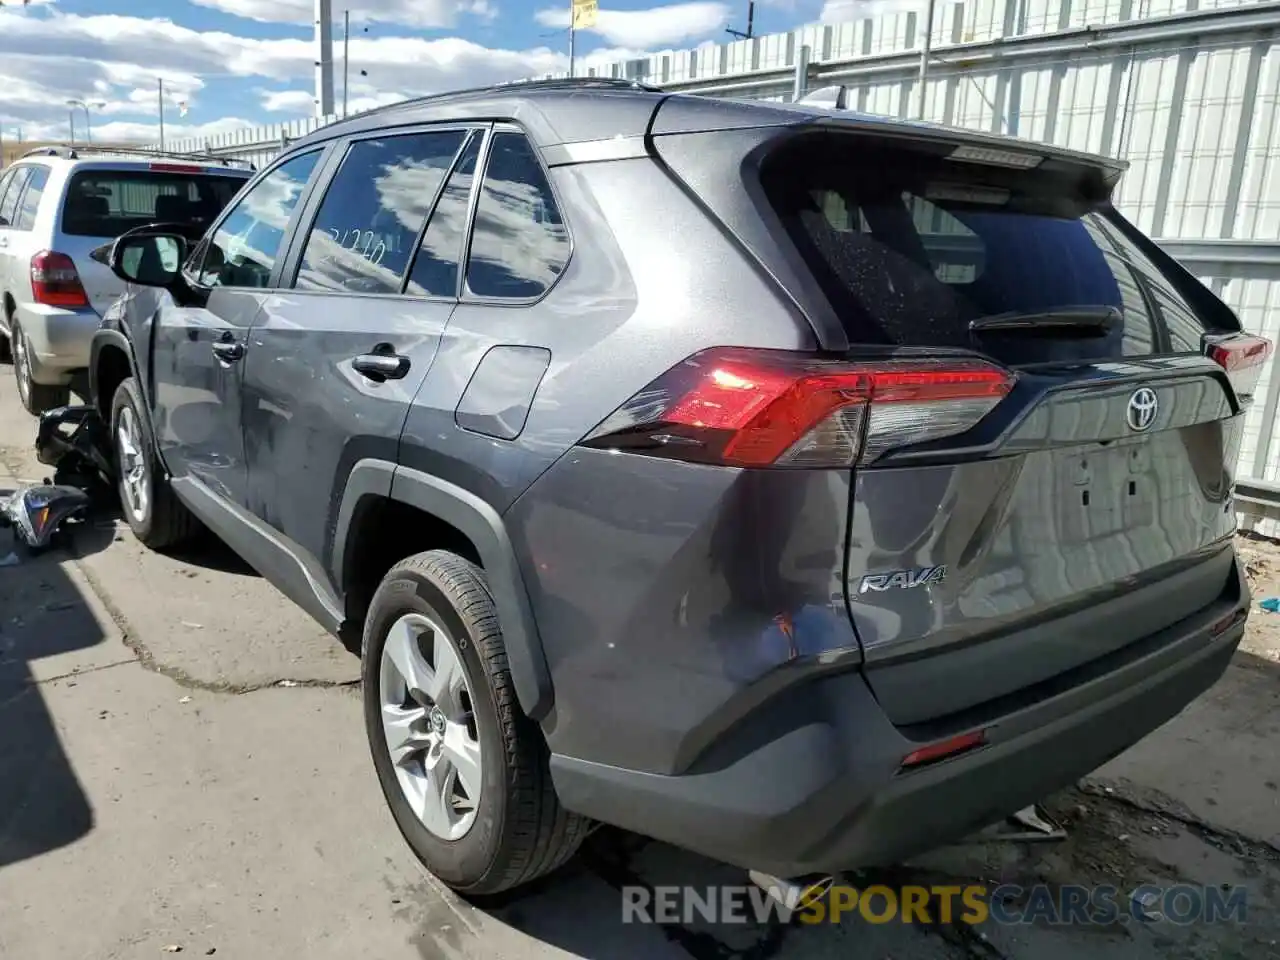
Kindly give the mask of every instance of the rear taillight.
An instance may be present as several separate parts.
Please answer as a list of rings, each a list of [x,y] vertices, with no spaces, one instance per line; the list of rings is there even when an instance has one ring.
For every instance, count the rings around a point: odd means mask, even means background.
[[[1272,353],[1273,343],[1268,339],[1247,334],[1234,334],[1230,335],[1206,337],[1206,354],[1226,371],[1238,399],[1244,406],[1251,402],[1262,372],[1263,366]]]
[[[82,307],[88,305],[88,300],[73,260],[68,256],[59,252],[42,251],[31,258],[30,272],[33,300],[39,304],[63,307]]]
[[[719,348],[699,353],[670,370],[626,402],[582,442],[588,446],[698,462],[748,467],[833,467],[869,463],[890,449],[963,433],[979,422],[1010,391],[1015,379],[1009,371],[979,360],[886,360],[878,363],[820,360],[777,351]]]

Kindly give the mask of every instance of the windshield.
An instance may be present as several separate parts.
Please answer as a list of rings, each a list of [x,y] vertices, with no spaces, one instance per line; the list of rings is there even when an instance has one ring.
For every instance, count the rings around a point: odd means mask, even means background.
[[[161,173],[144,170],[130,171],[90,171],[75,172],[69,183],[62,213],[62,231],[70,235],[113,238],[135,227],[158,221],[190,223],[194,226],[204,225],[216,217],[245,182],[245,178],[212,174]]]

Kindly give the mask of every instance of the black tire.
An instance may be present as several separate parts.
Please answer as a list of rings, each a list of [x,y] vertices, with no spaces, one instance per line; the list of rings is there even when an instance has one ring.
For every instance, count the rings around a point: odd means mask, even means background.
[[[10,342],[15,346],[12,351],[14,372],[20,401],[27,412],[37,416],[70,403],[70,385],[48,385],[36,383],[32,378],[29,344],[16,320],[11,320],[10,331]]]
[[[498,619],[483,571],[468,561],[445,551],[428,551],[401,561],[387,573],[373,597],[365,623],[362,667],[366,728],[376,773],[398,828],[425,868],[455,891],[470,896],[496,894],[528,883],[560,867],[577,851],[588,831],[590,821],[564,809],[556,796],[548,767],[548,753],[539,728],[523,714],[517,702]],[[443,626],[460,658],[472,696],[472,705],[481,752],[481,794],[472,828],[453,842],[436,836],[422,824],[407,802],[396,779],[381,722],[380,672],[383,648],[392,625],[406,613],[422,613]]]
[[[197,520],[175,496],[157,459],[149,421],[143,412],[145,408],[134,379],[129,378],[120,383],[113,397],[111,411],[111,427],[112,447],[123,516],[137,539],[151,550],[163,550],[191,540],[201,529]],[[123,418],[131,415],[139,433],[139,451],[144,471],[143,483],[147,496],[140,509],[136,509],[126,485],[120,427]]]

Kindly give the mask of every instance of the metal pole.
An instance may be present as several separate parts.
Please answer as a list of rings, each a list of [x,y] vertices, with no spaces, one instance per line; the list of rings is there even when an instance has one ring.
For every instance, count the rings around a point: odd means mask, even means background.
[[[343,101],[342,112],[344,119],[348,114],[349,59],[350,18],[348,10],[344,10],[344,36],[343,59]]]
[[[74,118],[75,108],[71,107],[69,110],[69,120],[70,140],[69,145],[74,147],[75,143],[75,127]]]
[[[569,78],[575,77],[575,30],[572,21],[573,12],[571,7],[571,23],[569,29]]]
[[[92,144],[91,117],[90,107],[85,103],[84,108],[86,116],[86,141],[88,144]]]
[[[332,0],[315,0],[314,8],[315,12],[314,37],[315,53],[315,98],[317,119],[334,115],[334,104],[332,18]]]
[[[797,102],[807,95],[808,77],[811,55],[811,48],[807,45],[802,45],[798,53],[794,70],[792,103]]]
[[[164,115],[164,100],[163,79],[158,77],[158,96],[159,118],[159,148],[162,153],[165,148]]]
[[[928,0],[925,18],[925,26],[920,58],[918,82],[917,119],[924,120],[926,111],[926,99],[927,80],[931,56],[931,44],[936,0]]]

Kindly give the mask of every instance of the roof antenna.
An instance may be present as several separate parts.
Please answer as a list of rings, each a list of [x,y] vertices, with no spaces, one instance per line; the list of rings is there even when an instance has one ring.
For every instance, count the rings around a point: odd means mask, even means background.
[[[754,35],[754,14],[755,2],[748,2],[747,24],[746,33],[727,27],[725,32],[740,39],[752,39]]]

